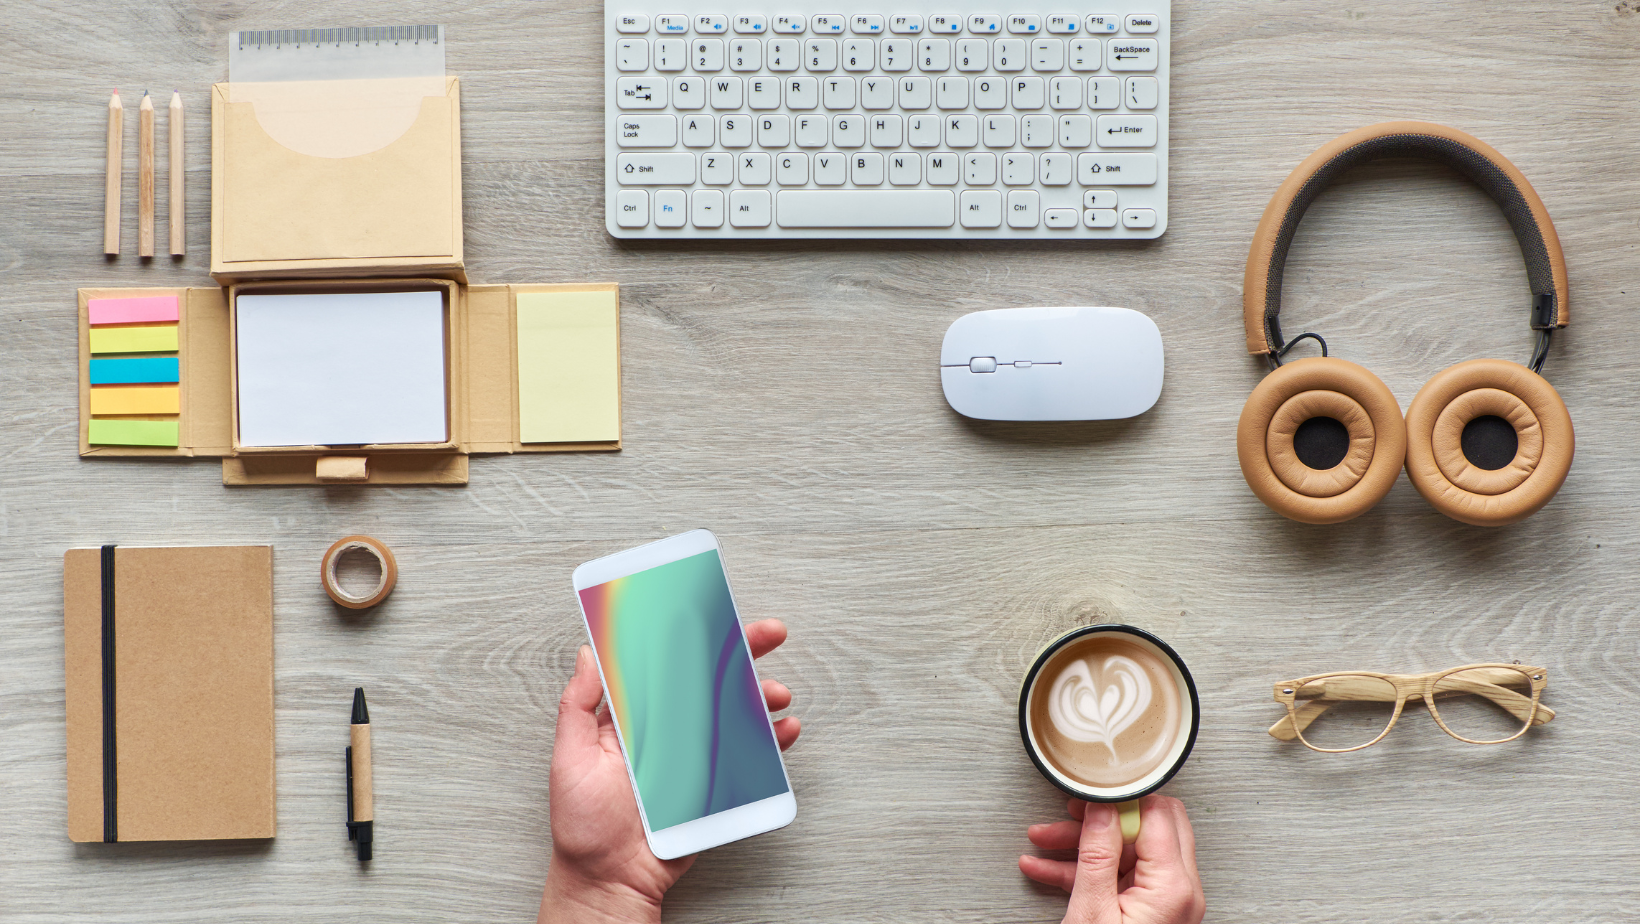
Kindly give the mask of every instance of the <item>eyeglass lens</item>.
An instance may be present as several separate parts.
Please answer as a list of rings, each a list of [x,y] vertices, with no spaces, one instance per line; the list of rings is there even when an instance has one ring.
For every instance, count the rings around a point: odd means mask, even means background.
[[[1396,687],[1385,679],[1364,675],[1340,675],[1308,681],[1297,689],[1293,707],[1302,740],[1314,747],[1328,749],[1346,749],[1368,744],[1381,735],[1393,717],[1397,695]]]
[[[1531,680],[1527,672],[1505,667],[1470,668],[1437,679],[1434,690],[1434,708],[1449,731],[1463,738],[1484,743],[1503,741],[1518,735],[1530,720],[1533,709]]]

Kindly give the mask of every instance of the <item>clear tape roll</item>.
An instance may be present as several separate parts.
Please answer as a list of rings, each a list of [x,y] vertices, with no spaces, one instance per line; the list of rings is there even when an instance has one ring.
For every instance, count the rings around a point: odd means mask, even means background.
[[[354,535],[342,538],[330,546],[323,558],[321,565],[321,579],[326,592],[336,604],[352,609],[366,609],[377,605],[387,598],[395,586],[398,574],[396,561],[391,551],[381,542],[368,536]],[[338,562],[343,554],[354,549],[363,549],[377,559],[380,564],[381,575],[377,585],[370,593],[362,595],[351,594],[340,585],[337,574]]]

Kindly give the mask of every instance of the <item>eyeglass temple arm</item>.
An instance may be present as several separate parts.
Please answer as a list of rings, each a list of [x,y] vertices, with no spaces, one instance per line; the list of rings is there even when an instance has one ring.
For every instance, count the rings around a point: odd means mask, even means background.
[[[1330,678],[1323,681],[1323,699],[1314,699],[1295,707],[1292,716],[1284,716],[1268,729],[1268,733],[1280,740],[1292,740],[1333,704],[1348,701],[1366,701],[1393,702],[1395,697],[1385,694],[1380,683],[1352,682],[1350,678]],[[1441,679],[1435,688],[1435,693],[1464,692],[1484,696],[1523,721],[1532,707],[1532,698],[1494,684],[1463,680],[1449,676]],[[1533,715],[1532,723],[1535,727],[1551,721],[1556,716],[1551,708],[1539,702]],[[1291,718],[1297,718],[1297,731],[1293,727]]]

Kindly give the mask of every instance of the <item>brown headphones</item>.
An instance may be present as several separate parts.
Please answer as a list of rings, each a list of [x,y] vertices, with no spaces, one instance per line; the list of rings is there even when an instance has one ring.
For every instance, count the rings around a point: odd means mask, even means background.
[[[1569,324],[1567,273],[1561,247],[1546,208],[1521,172],[1490,146],[1460,131],[1427,122],[1403,121],[1374,125],[1337,137],[1304,160],[1282,184],[1263,213],[1247,262],[1244,285],[1244,314],[1248,352],[1267,356],[1273,371],[1253,390],[1238,423],[1237,448],[1243,474],[1260,501],[1291,519],[1314,524],[1340,523],[1364,513],[1387,494],[1403,466],[1416,489],[1440,512],[1470,525],[1501,526],[1526,518],[1547,503],[1563,483],[1572,462],[1575,441],[1570,416],[1558,392],[1539,375],[1554,331]],[[1292,238],[1309,205],[1342,173],[1368,160],[1408,156],[1442,162],[1474,181],[1501,207],[1518,240],[1534,297],[1530,323],[1537,342],[1527,366],[1499,359],[1471,359],[1440,372],[1418,392],[1404,418],[1395,397],[1379,379],[1360,365],[1329,356],[1321,336],[1308,332],[1285,342],[1279,324],[1282,273]],[[1304,338],[1318,341],[1323,356],[1283,363],[1286,352]]]

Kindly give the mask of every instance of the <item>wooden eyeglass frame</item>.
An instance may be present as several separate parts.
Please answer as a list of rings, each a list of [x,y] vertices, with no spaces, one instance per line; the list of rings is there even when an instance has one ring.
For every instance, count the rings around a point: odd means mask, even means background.
[[[1421,674],[1392,674],[1364,671],[1340,671],[1324,673],[1276,684],[1274,688],[1274,700],[1286,706],[1287,714],[1268,729],[1270,735],[1284,741],[1297,739],[1307,747],[1318,752],[1341,753],[1363,749],[1377,743],[1395,726],[1409,698],[1421,698],[1442,730],[1454,739],[1474,744],[1504,743],[1520,737],[1530,727],[1545,724],[1554,718],[1555,712],[1538,701],[1547,683],[1545,668],[1517,664],[1481,663]],[[1316,681],[1365,676],[1388,682],[1394,687],[1396,696],[1394,712],[1378,736],[1364,744],[1346,748],[1323,748],[1306,741],[1301,732],[1335,703],[1354,699],[1360,701],[1385,701],[1379,689],[1359,689],[1352,692],[1345,684],[1324,684],[1327,702],[1310,701],[1295,707],[1299,689]],[[1433,698],[1441,681],[1454,674],[1476,670],[1507,671],[1524,675],[1531,685],[1531,698],[1494,683],[1475,683],[1470,680],[1454,681],[1439,692],[1450,692],[1459,684],[1472,688],[1465,691],[1483,696],[1525,721],[1519,730],[1508,738],[1486,741],[1467,738],[1452,731],[1441,717]],[[1488,678],[1495,681],[1506,679],[1494,673]]]

